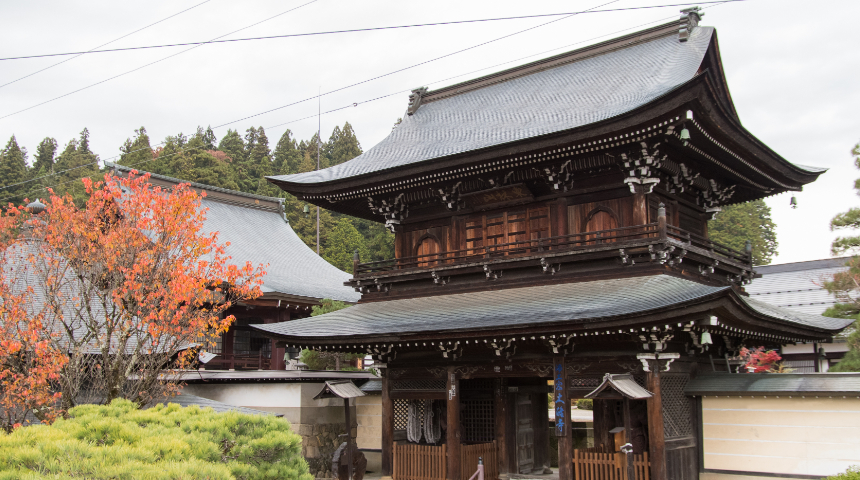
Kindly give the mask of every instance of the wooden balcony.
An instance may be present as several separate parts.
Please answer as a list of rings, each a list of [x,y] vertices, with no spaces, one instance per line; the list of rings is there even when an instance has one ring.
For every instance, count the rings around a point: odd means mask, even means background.
[[[266,370],[270,369],[270,358],[264,356],[262,351],[257,354],[249,354],[245,355],[239,354],[218,354],[218,356],[205,364],[205,369],[210,370]]]
[[[518,264],[540,263],[545,273],[554,265],[588,259],[613,257],[625,265],[653,262],[674,266],[686,261],[685,266],[703,275],[712,275],[730,283],[742,283],[752,277],[751,252],[741,252],[691,232],[658,221],[655,223],[512,242],[477,246],[470,248],[378,261],[354,264],[354,278],[348,283],[358,289],[367,288],[371,283],[378,285],[383,281],[405,281],[417,275],[425,277],[429,271],[432,277],[462,273],[478,268],[488,272],[498,269],[518,268]]]

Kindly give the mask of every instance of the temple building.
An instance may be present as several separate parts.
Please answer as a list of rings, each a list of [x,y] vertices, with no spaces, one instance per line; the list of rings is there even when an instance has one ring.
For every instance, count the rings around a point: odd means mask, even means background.
[[[285,216],[283,199],[250,194],[150,173],[150,183],[165,189],[175,188],[179,183],[186,183],[199,193],[204,191],[206,195],[201,201],[201,207],[208,209],[202,232],[218,232],[219,243],[227,243],[226,252],[238,265],[247,262],[265,265],[267,272],[263,279],[262,296],[231,308],[224,314],[236,316],[236,321],[222,337],[216,347],[202,357],[205,369],[246,370],[285,370],[285,358],[298,357],[299,350],[286,350],[249,325],[260,323],[274,323],[309,317],[313,307],[326,298],[352,303],[359,301],[360,295],[342,284],[350,275],[333,266],[319,256],[301,240],[291,228]],[[135,169],[110,162],[109,167],[115,175],[127,176]]]
[[[743,289],[755,276],[750,248],[738,252],[708,239],[708,222],[722,207],[801,189],[825,170],[790,163],[742,127],[725,81],[715,28],[699,26],[700,10],[688,9],[680,20],[437,90],[414,89],[402,122],[380,143],[353,160],[319,171],[268,178],[272,183],[303,200],[334,211],[385,223],[395,234],[395,259],[371,262],[356,258],[349,286],[362,295],[358,305],[311,319],[253,325],[281,347],[370,354],[382,369],[381,472],[396,479],[469,479],[482,456],[487,479],[547,470],[552,435],[558,443],[558,478],[623,478],[603,460],[629,442],[634,471],[654,480],[698,478],[702,465],[701,400],[685,393],[686,384],[706,373],[736,371],[741,347],[778,347],[799,342],[829,343],[850,321],[788,310],[751,298]],[[569,421],[570,399],[584,398],[602,385],[607,374],[622,376],[631,395],[606,390],[594,395],[594,448],[574,444]],[[548,428],[548,406],[556,412],[554,430]]]

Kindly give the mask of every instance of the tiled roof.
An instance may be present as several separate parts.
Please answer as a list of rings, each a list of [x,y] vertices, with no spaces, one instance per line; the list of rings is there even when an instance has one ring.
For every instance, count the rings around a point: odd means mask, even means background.
[[[800,394],[809,393],[832,394],[860,394],[860,373],[805,373],[771,374],[762,373],[756,374],[726,374],[701,375],[689,382],[684,390],[686,395],[747,394],[790,393]]]
[[[626,42],[624,47],[423,104],[412,116],[404,114],[402,122],[384,140],[355,159],[323,170],[290,175],[269,177],[275,180],[296,183],[320,183],[381,171],[438,158],[504,144],[579,127],[621,115],[658,98],[694,78],[708,48],[714,29],[710,27],[696,27],[687,42],[679,42],[677,32],[640,43]]]
[[[483,330],[528,326],[587,323],[655,311],[684,304],[707,296],[734,295],[729,287],[714,287],[666,275],[656,275],[651,277],[625,278],[465,293],[361,304],[320,316],[286,322],[253,326],[261,330],[288,337],[300,337],[317,341],[324,338],[347,338],[355,336],[375,336]],[[843,327],[841,320],[800,314],[752,301],[747,301],[752,309],[775,320],[807,327],[836,330]]]
[[[258,415],[275,415],[269,412],[231,405],[197,396],[183,393],[161,402],[146,406],[145,408],[151,408],[159,403],[163,404],[174,403],[184,407],[197,405],[201,408],[212,408],[217,413],[229,412],[231,411],[239,413]]]
[[[209,192],[202,202],[202,206],[209,209],[202,229],[207,232],[218,232],[219,242],[231,242],[226,251],[237,264],[249,261],[255,265],[262,264],[267,265],[262,289],[264,293],[278,293],[314,299],[330,298],[350,302],[357,302],[361,295],[343,284],[351,275],[333,266],[319,256],[298,237],[283,216],[281,207],[271,208],[282,204],[283,199],[255,195],[191,182],[191,187]],[[171,185],[189,182],[162,175],[150,174],[152,179]],[[111,163],[110,167],[126,175],[132,169]]]
[[[833,274],[845,270],[846,257],[754,267],[756,272],[763,277],[755,279],[744,289],[750,294],[750,298],[783,308],[807,314],[819,315],[836,303],[835,297],[825,290],[822,285],[823,281],[830,279]]]

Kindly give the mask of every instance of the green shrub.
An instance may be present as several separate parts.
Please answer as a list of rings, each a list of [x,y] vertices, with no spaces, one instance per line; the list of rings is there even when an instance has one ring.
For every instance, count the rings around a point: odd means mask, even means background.
[[[850,467],[844,472],[834,476],[827,477],[827,480],[860,480],[860,466],[855,465]]]
[[[69,419],[60,419],[50,426],[39,425],[19,428],[10,434],[0,433],[0,480],[25,480],[75,478],[131,480],[192,479],[226,480],[281,479],[312,480],[307,464],[301,456],[301,437],[291,431],[289,422],[273,416],[241,414],[236,412],[220,413],[194,406],[184,408],[174,404],[162,405],[146,410],[139,410],[132,402],[119,399],[107,406],[83,405],[69,410]]]
[[[581,410],[593,410],[593,400],[589,399],[580,399],[576,401],[576,407]]]

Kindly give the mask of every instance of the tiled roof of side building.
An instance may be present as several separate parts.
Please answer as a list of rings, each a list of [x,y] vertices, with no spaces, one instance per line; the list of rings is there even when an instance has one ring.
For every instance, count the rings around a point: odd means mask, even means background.
[[[762,301],[772,305],[807,314],[819,315],[836,303],[836,298],[823,288],[823,282],[829,280],[833,274],[845,270],[848,257],[837,258],[763,266],[755,267],[755,271],[763,277],[754,279],[745,289],[752,299]]]
[[[713,27],[695,27],[687,42],[679,42],[676,28],[654,28],[655,32],[639,32],[607,42],[599,47],[588,47],[467,82],[424,94],[422,102],[413,115],[403,115],[402,121],[386,138],[363,154],[347,162],[318,171],[270,177],[275,183],[318,184],[379,172],[565,131],[613,118],[632,111],[662,97],[697,77],[715,31]]]
[[[390,336],[446,332],[461,332],[560,324],[575,324],[609,320],[676,307],[680,308],[694,301],[734,294],[729,287],[710,286],[666,275],[656,275],[648,278],[637,277],[529,287],[446,295],[360,304],[352,307],[309,319],[254,326],[261,330],[292,338],[310,340]],[[747,300],[749,308],[772,321],[820,331],[838,331],[847,325],[845,320],[805,315]]]
[[[207,191],[207,195],[201,204],[208,209],[203,230],[209,232],[218,232],[219,242],[231,242],[226,250],[235,262],[267,265],[262,289],[264,293],[275,293],[311,299],[329,298],[350,302],[357,302],[361,295],[343,284],[350,278],[349,274],[334,267],[310,249],[291,228],[282,213],[282,199],[255,195],[191,182],[191,188]],[[150,173],[153,183],[168,187],[180,183],[190,183],[179,179]],[[108,165],[126,176],[132,169],[119,165]]]
[[[789,394],[848,394],[855,395],[860,394],[860,373],[823,373],[753,374],[724,374],[707,374],[701,375],[690,381],[685,388],[685,394],[689,395],[774,394],[784,393]]]

